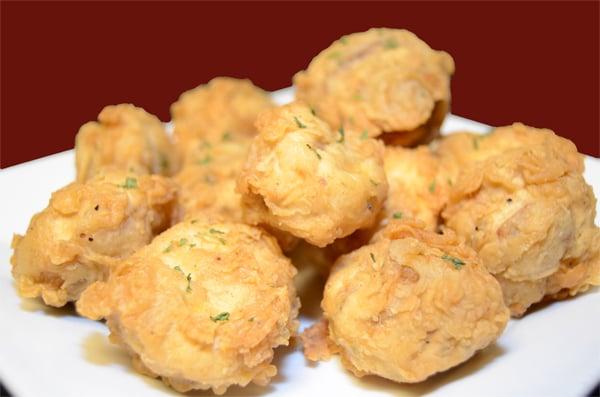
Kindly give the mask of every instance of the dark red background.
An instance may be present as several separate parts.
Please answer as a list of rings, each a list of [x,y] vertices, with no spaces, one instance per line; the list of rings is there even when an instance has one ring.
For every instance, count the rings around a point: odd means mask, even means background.
[[[550,128],[575,141],[581,151],[599,157],[599,2],[501,3],[490,2],[352,3],[177,3],[3,2],[1,22],[1,150],[0,165],[4,167],[70,148],[80,124],[95,118],[104,105],[131,101],[167,121],[169,106],[181,92],[218,75],[248,77],[264,88],[272,90],[290,85],[292,74],[304,67],[316,53],[342,34],[365,30],[373,26],[403,27],[413,31],[435,48],[445,50],[453,55],[457,68],[453,83],[453,113],[493,125],[522,121],[531,125]]]

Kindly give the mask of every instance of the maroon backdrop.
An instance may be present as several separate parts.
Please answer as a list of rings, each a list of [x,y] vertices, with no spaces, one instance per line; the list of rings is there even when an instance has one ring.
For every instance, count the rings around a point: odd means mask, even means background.
[[[131,101],[167,121],[169,106],[181,92],[218,75],[249,77],[257,84],[270,90],[289,86],[293,73],[303,68],[316,53],[342,34],[378,26],[403,27],[413,31],[435,48],[449,51],[456,61],[457,71],[453,81],[453,113],[494,125],[522,121],[531,125],[550,128],[575,141],[581,151],[599,157],[599,2],[508,3],[483,2],[359,3],[181,3],[3,2],[1,14],[1,150],[0,165],[4,167],[70,148],[80,124],[95,118],[104,105]]]

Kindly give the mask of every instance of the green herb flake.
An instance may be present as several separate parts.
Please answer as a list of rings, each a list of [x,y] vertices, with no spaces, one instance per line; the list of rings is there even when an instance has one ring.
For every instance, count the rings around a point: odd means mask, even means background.
[[[474,150],[479,150],[479,138],[476,137],[472,139],[474,140],[472,141]]]
[[[337,141],[339,143],[344,143],[345,139],[345,131],[343,126],[341,126],[339,130],[340,137],[339,138]]]
[[[398,47],[399,45],[396,39],[394,38],[389,38],[387,39],[386,39],[383,45],[385,49],[393,49]]]
[[[180,247],[185,245],[186,244],[188,240],[185,238],[181,238],[178,243],[178,247],[179,245]]]
[[[402,219],[403,214],[401,213],[403,212],[397,212],[393,213],[393,218],[396,219]]]
[[[301,122],[295,115],[294,118],[294,119],[298,127],[303,129],[306,128],[306,125]]]
[[[127,177],[123,185],[120,185],[120,187],[127,189],[133,189],[138,187],[137,179],[132,177]]]
[[[378,187],[379,183],[370,178],[370,180],[369,178],[371,184],[376,187],[377,185]]]
[[[191,284],[192,280],[192,276],[191,273],[187,273],[189,274],[186,277],[187,283],[186,292],[188,292],[188,293],[192,291]]]
[[[210,228],[209,231],[212,234],[221,234],[221,235],[225,234],[225,232],[212,228]]]
[[[365,129],[365,132],[364,130],[360,136],[360,139],[363,140],[365,140],[369,138],[368,132]]]
[[[370,257],[374,264],[375,262],[376,264],[376,259],[373,253],[370,253]]]
[[[162,153],[160,153],[160,167],[162,171],[167,171],[169,168],[169,161],[167,157]]]
[[[224,321],[228,321],[230,316],[230,313],[226,312],[223,312],[215,316],[210,316],[210,319],[214,322]]]
[[[340,43],[344,45],[347,44],[347,36],[342,36],[339,40]]]
[[[356,101],[362,101],[363,99],[362,95],[359,93],[357,93],[353,95],[353,99]]]
[[[198,164],[202,165],[206,165],[210,163],[212,160],[212,158],[208,153],[205,157],[199,160],[198,159]]]
[[[181,272],[183,275],[183,271],[180,266],[175,266],[173,269],[176,271]]]
[[[199,221],[197,219],[193,219],[193,221],[192,219],[190,223],[193,224],[197,223]]]
[[[316,112],[314,108],[312,108],[311,106],[310,111],[313,116],[316,116]]]
[[[317,152],[317,150],[313,148],[310,144],[306,144],[306,145],[310,150],[314,152],[318,159],[320,160],[322,159],[321,155]]]
[[[254,322],[255,318],[253,317],[251,317],[251,319],[250,317],[248,321],[253,322]]]
[[[232,139],[232,134],[229,132],[224,132],[222,136],[222,141],[231,141]]]
[[[335,51],[330,54],[329,54],[327,58],[335,60],[341,57],[341,53],[337,51]]]
[[[458,258],[451,256],[447,254],[444,254],[441,258],[448,261],[452,263],[456,269],[459,269],[466,264],[465,262]]]
[[[163,251],[163,253],[167,253],[171,251],[172,247],[170,243]]]
[[[449,186],[452,186],[453,184],[451,179],[449,177],[447,180]]]
[[[428,188],[428,189],[430,193],[434,193],[436,188],[436,182],[435,180],[431,182]]]

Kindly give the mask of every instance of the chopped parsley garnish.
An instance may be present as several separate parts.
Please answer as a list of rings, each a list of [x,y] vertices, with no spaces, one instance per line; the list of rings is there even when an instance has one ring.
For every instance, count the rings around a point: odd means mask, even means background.
[[[197,219],[193,219],[193,221],[192,219],[190,223],[193,224],[197,223],[199,221]]]
[[[311,107],[310,110],[312,115],[315,116],[316,116],[316,112],[314,108]]]
[[[436,186],[436,182],[435,180],[431,182],[428,188],[429,192],[431,193],[435,192]]]
[[[230,141],[232,140],[232,136],[230,132],[224,132],[222,136],[222,141]]]
[[[179,245],[180,247],[185,245],[187,243],[187,239],[185,238],[181,238],[178,243],[178,247]]]
[[[212,228],[209,229],[209,234],[205,236],[210,238],[218,240],[222,245],[226,245],[226,240],[221,237],[219,237],[219,235],[223,235],[226,233],[219,230]]]
[[[347,45],[347,36],[342,36],[339,40],[340,43],[345,45],[346,43]]]
[[[252,317],[247,321],[253,322],[255,318],[253,317]]]
[[[203,165],[209,164],[212,160],[212,158],[208,153],[205,157],[199,160],[198,159],[198,164]]]
[[[451,179],[449,177],[447,180],[449,186],[452,186],[453,184]]]
[[[369,179],[372,185],[374,186],[378,186],[379,184],[379,183],[370,178],[371,179]]]
[[[473,148],[476,150],[480,149],[479,148],[479,138],[475,137],[472,142],[473,142]]]
[[[313,148],[310,144],[306,144],[306,145],[310,150],[314,152],[318,159],[320,160],[322,159],[321,155],[317,152],[317,150]]]
[[[181,272],[183,275],[183,271],[180,266],[175,266],[173,269],[176,271]]]
[[[170,243],[163,251],[163,253],[167,253],[171,251],[172,246]]]
[[[374,264],[375,262],[376,264],[376,259],[373,253],[370,253],[370,257]]]
[[[393,214],[393,218],[396,219],[401,219],[403,215],[402,212],[396,212]]]
[[[448,261],[452,263],[456,269],[459,269],[466,264],[465,262],[458,258],[451,256],[447,254],[444,254],[441,258]]]
[[[360,136],[360,139],[363,140],[365,140],[369,138],[368,132],[365,129],[365,132],[364,130]]]
[[[210,316],[210,319],[214,322],[224,321],[228,321],[230,316],[230,313],[226,312],[223,312],[215,316]]]
[[[356,93],[353,97],[353,99],[357,101],[361,101],[363,98],[361,94],[360,93]]]
[[[398,47],[399,45],[396,39],[394,38],[388,38],[384,43],[384,48],[387,49],[393,49]]]
[[[167,157],[162,153],[160,153],[160,164],[161,170],[163,170],[164,171],[169,169],[169,162]]]
[[[296,123],[299,128],[306,128],[306,124],[305,126],[298,118],[294,116],[294,119]]]
[[[191,273],[187,273],[189,274],[186,276],[187,283],[186,292],[188,292],[188,293],[192,291],[191,285],[192,277]]]
[[[339,130],[340,136],[338,140],[336,141],[339,143],[344,143],[345,139],[345,131],[343,126],[341,126]]]
[[[138,187],[137,179],[132,177],[127,177],[123,185],[120,185],[120,187],[127,189],[133,189]]]

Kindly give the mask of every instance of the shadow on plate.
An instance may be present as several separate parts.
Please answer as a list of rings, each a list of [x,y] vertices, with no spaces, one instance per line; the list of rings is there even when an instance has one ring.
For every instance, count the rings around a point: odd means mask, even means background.
[[[568,296],[564,298],[556,300],[544,299],[541,301],[533,304],[521,318],[511,319],[513,320],[517,320],[525,318],[529,315],[536,313],[544,309],[563,302],[567,302],[577,300],[579,297],[587,295],[592,293],[596,293],[600,292],[600,287],[594,286],[582,293],[578,294],[574,296]]]
[[[326,280],[317,267],[309,264],[296,264],[298,272],[294,280],[298,295],[301,302],[300,315],[313,320],[319,319],[322,315],[320,304],[323,297],[323,292]]]
[[[29,312],[42,312],[43,314],[55,317],[68,317],[72,316],[79,317],[77,313],[73,304],[69,303],[64,306],[59,308],[45,305],[41,299],[35,298],[21,298],[20,307],[23,310]]]
[[[362,378],[355,377],[348,373],[353,379],[354,383],[358,386],[365,389],[386,391],[393,395],[399,395],[418,396],[430,393],[443,386],[452,382],[461,380],[466,378],[505,353],[504,349],[495,344],[479,352],[468,361],[447,371],[437,374],[423,382],[415,384],[400,384],[387,379],[376,376],[366,376]]]
[[[85,360],[93,364],[103,366],[117,365],[122,367],[125,371],[136,376],[149,386],[166,394],[174,396],[214,396],[215,394],[210,390],[197,390],[184,393],[179,393],[165,385],[160,379],[147,376],[139,373],[134,370],[131,364],[131,359],[124,349],[110,342],[107,336],[99,332],[92,332],[84,341],[82,345]],[[286,382],[286,377],[279,370],[277,375],[271,379],[271,383],[266,386],[259,386],[252,383],[245,387],[233,386],[229,388],[227,392],[222,396],[265,396],[275,391],[273,384]],[[293,343],[289,346],[283,346],[275,349],[275,355],[273,363],[277,368],[281,368],[284,359],[296,349]]]

